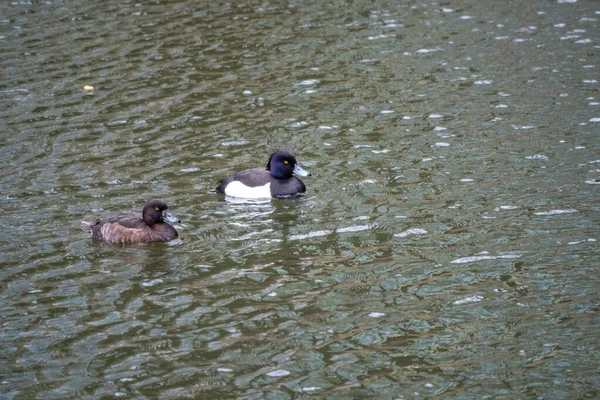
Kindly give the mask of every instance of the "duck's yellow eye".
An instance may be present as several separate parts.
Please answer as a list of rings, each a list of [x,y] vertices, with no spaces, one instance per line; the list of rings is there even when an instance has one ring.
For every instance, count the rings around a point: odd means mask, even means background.
[[[286,165],[290,163],[286,160],[284,160],[284,164],[286,164]]]
[[[155,207],[156,212],[157,211],[160,211],[159,207]]]

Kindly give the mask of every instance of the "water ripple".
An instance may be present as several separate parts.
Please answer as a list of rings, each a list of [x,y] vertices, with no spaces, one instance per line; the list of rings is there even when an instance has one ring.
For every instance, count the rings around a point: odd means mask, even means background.
[[[308,395],[321,398],[476,398],[513,397],[593,398],[599,346],[589,339],[600,327],[592,315],[597,309],[597,186],[595,63],[597,11],[594,2],[521,2],[517,19],[512,2],[459,2],[455,4],[334,2],[285,4],[217,3],[129,3],[110,0],[103,2],[0,2],[0,58],[4,78],[0,84],[0,154],[4,162],[0,185],[3,230],[0,236],[0,353],[3,363],[1,389],[6,398],[288,398]],[[270,152],[283,148],[292,151],[314,175],[303,179],[309,194],[303,199],[256,202],[224,198],[213,192],[220,179],[238,170],[265,166]],[[124,247],[94,243],[79,227],[79,220],[139,211],[142,201],[151,197],[162,197],[182,220],[177,241]]]

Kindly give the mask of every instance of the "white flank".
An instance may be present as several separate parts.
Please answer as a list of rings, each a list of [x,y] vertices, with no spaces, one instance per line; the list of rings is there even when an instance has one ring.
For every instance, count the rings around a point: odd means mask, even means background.
[[[270,186],[270,182],[262,186],[254,187],[249,187],[245,185],[239,181],[233,181],[227,185],[225,189],[225,194],[232,197],[253,199],[271,198]]]

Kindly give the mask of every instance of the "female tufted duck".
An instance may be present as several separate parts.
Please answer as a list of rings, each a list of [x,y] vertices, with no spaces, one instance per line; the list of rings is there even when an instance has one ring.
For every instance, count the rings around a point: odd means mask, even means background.
[[[167,204],[161,200],[155,199],[148,200],[142,210],[142,218],[134,214],[111,218],[99,219],[94,222],[89,222],[81,221],[82,227],[90,233],[93,239],[102,240],[108,243],[119,243],[126,244],[168,241],[178,237],[177,231],[170,225],[164,221],[176,223],[181,221],[169,212]]]
[[[256,168],[243,171],[222,179],[216,189],[217,193],[225,194],[232,197],[256,199],[261,198],[268,198],[272,197],[281,198],[299,197],[305,194],[306,188],[301,180],[293,176],[293,174],[305,177],[311,175],[310,173],[299,166],[294,155],[286,151],[276,151],[271,155],[267,164],[266,169],[260,168]]]

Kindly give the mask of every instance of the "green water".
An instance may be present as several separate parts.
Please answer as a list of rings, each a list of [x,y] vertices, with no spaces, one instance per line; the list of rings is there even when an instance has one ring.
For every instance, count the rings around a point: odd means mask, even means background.
[[[600,397],[599,320],[600,100],[598,89],[600,54],[600,4],[594,1],[418,2],[414,1],[298,2],[79,2],[66,1],[0,3],[0,213],[0,399],[145,398],[149,399],[438,398],[568,399]],[[314,176],[302,179],[309,190],[306,199],[263,202],[237,202],[212,193],[219,179],[240,170],[265,165],[271,151],[289,149]],[[93,243],[78,222],[136,211],[151,197],[162,198],[179,218],[180,239],[169,243],[123,247]]]

